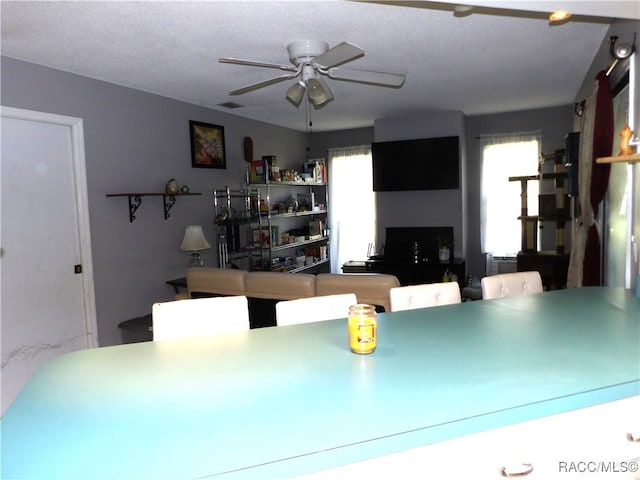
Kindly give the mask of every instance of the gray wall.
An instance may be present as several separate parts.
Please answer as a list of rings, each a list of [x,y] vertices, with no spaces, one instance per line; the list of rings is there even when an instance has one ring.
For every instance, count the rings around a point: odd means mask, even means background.
[[[456,240],[455,255],[464,258],[464,236],[466,217],[463,213],[464,198],[466,197],[465,186],[464,164],[466,139],[464,134],[465,118],[460,112],[427,112],[422,114],[410,117],[379,119],[373,128],[367,128],[319,133],[313,134],[311,141],[311,156],[325,156],[328,149],[337,147],[369,144],[375,141],[397,140],[455,135],[459,135],[461,143],[461,188],[454,190],[434,191],[380,192],[376,194],[377,204],[377,247],[380,248],[385,242],[385,227],[410,226],[453,226]]]
[[[477,137],[483,134],[504,133],[537,130],[543,131],[542,152],[547,154],[564,147],[564,136],[572,130],[573,105],[559,107],[481,116],[467,117],[459,112],[428,112],[415,117],[398,119],[390,118],[377,121],[374,132],[359,130],[314,134],[312,141],[313,155],[324,156],[328,148],[380,141],[452,135],[461,135],[461,188],[457,190],[410,192],[381,192],[377,194],[378,208],[378,244],[384,243],[384,229],[389,226],[454,226],[456,242],[455,255],[466,259],[467,272],[479,276],[483,274],[484,267],[480,243],[480,183],[481,159],[480,144]]]
[[[215,240],[212,223],[212,188],[241,187],[246,176],[242,146],[244,136],[252,136],[254,143],[254,156],[277,155],[282,166],[303,164],[307,144],[306,134],[95,80],[3,57],[1,65],[2,105],[82,118],[84,123],[88,194],[100,345],[121,344],[122,337],[117,325],[124,320],[149,313],[153,302],[171,299],[174,291],[164,281],[184,276],[189,254],[178,249],[186,226],[201,223],[210,242]],[[224,169],[193,169],[190,162],[189,120],[196,120],[224,126],[228,168]],[[172,176],[180,183],[189,185],[192,192],[201,192],[202,196],[178,198],[168,220],[164,220],[161,197],[144,197],[134,222],[129,223],[127,198],[106,198],[106,194],[128,192],[161,192]],[[216,265],[216,248],[211,248],[203,256],[207,265]]]
[[[609,52],[609,37],[613,35],[618,36],[618,44],[622,43],[631,44],[634,38],[634,33],[640,33],[640,21],[619,21],[610,27],[599,51],[593,61],[575,98],[575,102],[579,102],[588,97],[593,88],[595,76],[599,71],[607,69],[613,62]],[[630,202],[634,210],[629,219],[630,223],[627,238],[627,272],[630,282],[628,286],[632,288],[639,282],[635,277],[640,270],[640,258],[631,254],[633,246],[631,237],[640,238],[640,190],[640,163],[631,163],[629,167],[631,174],[631,183],[628,193]],[[640,45],[636,38],[636,51],[633,64],[628,61],[619,62],[610,76],[610,81],[612,88],[616,86],[627,69],[633,68],[633,74],[630,79],[635,78],[635,83],[629,87],[629,101],[633,108],[629,111],[635,113],[635,117],[629,119],[629,126],[637,137],[640,131],[640,56],[638,52]],[[614,280],[614,284],[622,284],[627,280],[622,278]],[[618,132],[614,132],[614,145],[617,140]],[[618,151],[613,150],[612,154],[617,155]],[[580,124],[576,116],[576,125]],[[601,214],[603,209],[599,209]]]
[[[640,21],[619,21],[611,25],[606,35],[600,48],[586,74],[584,80],[577,93],[575,99],[576,102],[580,102],[590,95],[597,73],[602,70],[607,70],[613,61],[609,53],[610,47],[609,37],[614,35],[618,37],[617,44],[623,43],[632,44],[634,37],[634,33],[640,34]],[[620,76],[628,67],[628,61],[626,62],[621,62],[616,66],[611,75],[612,81],[612,87],[616,83]],[[637,59],[640,46],[638,38],[636,41],[636,88],[640,88],[640,63]],[[636,111],[640,111],[640,95],[636,95],[635,101]],[[634,131],[640,131],[640,118],[636,118],[636,129],[632,124],[631,126]]]
[[[186,224],[203,224],[210,241],[215,240],[211,224],[211,189],[225,186],[238,187],[243,183],[245,165],[242,159],[242,138],[253,137],[255,158],[268,154],[277,155],[281,167],[295,167],[307,157],[325,156],[328,148],[369,143],[378,141],[448,135],[462,135],[462,188],[456,191],[391,193],[378,194],[379,214],[378,233],[388,226],[411,225],[453,225],[456,233],[456,255],[467,258],[467,272],[479,274],[484,270],[480,248],[479,203],[480,195],[480,155],[477,137],[482,134],[542,129],[544,153],[563,147],[565,134],[574,128],[573,106],[465,118],[461,112],[428,112],[412,118],[378,120],[375,127],[343,131],[307,134],[241,118],[232,114],[208,109],[3,57],[1,65],[2,105],[84,118],[89,199],[100,343],[104,345],[120,343],[121,339],[117,324],[124,319],[148,313],[152,302],[172,298],[173,292],[163,281],[183,275],[188,255],[178,249]],[[194,169],[190,166],[188,120],[197,120],[225,126],[228,166],[226,170]],[[157,198],[145,198],[134,223],[129,224],[126,199],[104,197],[108,193],[135,191],[161,191],[171,176],[204,195],[197,197],[179,198],[168,220],[164,221],[161,201]],[[604,43],[576,97],[579,102],[590,88],[596,71],[609,66],[608,43]],[[630,42],[640,22],[622,22],[613,26],[608,34],[618,34],[621,41]],[[203,254],[208,265],[215,264],[215,248]]]
[[[456,257],[464,257],[465,251],[463,228],[463,220],[465,216],[463,200],[463,188],[458,189],[422,191],[392,192],[380,192],[376,193],[377,207],[377,243],[380,247],[385,241],[385,227],[416,226],[452,226],[454,230],[454,253]],[[407,117],[379,119],[375,123],[375,141],[385,141],[450,136],[461,136],[461,162],[464,162],[464,116],[461,112],[445,111],[435,111]]]
[[[337,131],[313,133],[311,136],[309,149],[309,158],[327,157],[327,150],[333,148],[362,145],[367,145],[374,142],[374,127],[361,128]]]

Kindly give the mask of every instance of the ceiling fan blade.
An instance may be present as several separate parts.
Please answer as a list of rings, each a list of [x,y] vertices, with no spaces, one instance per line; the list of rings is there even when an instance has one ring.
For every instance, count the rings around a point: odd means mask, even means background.
[[[271,68],[292,71],[296,71],[298,67],[291,65],[284,65],[265,62],[232,58],[219,58],[219,63],[226,63],[247,66],[253,66]]]
[[[316,57],[313,61],[313,63],[325,69],[351,61],[364,56],[364,51],[360,48],[348,42],[343,42]]]
[[[295,73],[293,74],[287,74],[276,77],[259,82],[237,89],[230,91],[228,95],[238,95],[242,94],[262,88],[282,81],[296,77],[299,74]]]
[[[327,73],[328,77],[334,79],[368,84],[387,87],[399,88],[405,83],[405,75],[401,74],[368,71],[340,68],[331,68]]]

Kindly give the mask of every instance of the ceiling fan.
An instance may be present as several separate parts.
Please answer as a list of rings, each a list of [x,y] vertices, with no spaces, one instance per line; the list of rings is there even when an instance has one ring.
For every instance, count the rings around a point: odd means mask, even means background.
[[[291,72],[240,88],[230,91],[229,95],[239,95],[287,80],[299,77],[293,85],[286,91],[286,99],[298,108],[306,92],[309,102],[317,109],[324,106],[334,98],[324,77],[336,80],[347,81],[385,87],[398,88],[404,84],[405,75],[400,74],[358,70],[343,68],[337,66],[364,57],[364,50],[348,42],[343,42],[330,49],[326,42],[305,40],[289,43],[287,48],[292,65],[283,65],[265,62],[246,60],[234,58],[219,58],[219,62],[241,65],[271,68]]]

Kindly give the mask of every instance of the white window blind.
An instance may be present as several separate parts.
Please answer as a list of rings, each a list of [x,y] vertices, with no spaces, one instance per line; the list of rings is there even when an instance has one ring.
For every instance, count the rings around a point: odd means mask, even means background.
[[[349,260],[363,260],[367,258],[369,244],[375,242],[376,222],[376,206],[373,188],[371,146],[361,146],[330,149],[328,153],[329,163],[329,206],[330,210],[329,223],[331,230],[331,243],[330,248],[332,273],[342,273],[341,266]]]
[[[519,181],[510,182],[508,177],[531,175],[537,175],[540,154],[541,132],[495,135],[485,135],[481,137],[482,159],[481,204],[481,244],[482,252],[488,252],[496,256],[515,256],[521,248],[521,223],[518,218],[521,213],[521,185]],[[539,185],[539,181],[528,181],[528,215],[537,215]]]

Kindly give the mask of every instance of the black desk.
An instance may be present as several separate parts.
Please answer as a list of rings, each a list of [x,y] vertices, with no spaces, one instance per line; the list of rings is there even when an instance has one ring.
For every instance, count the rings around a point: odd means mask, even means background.
[[[146,315],[126,320],[119,323],[118,326],[122,331],[123,339],[123,343],[134,343],[148,341],[152,341],[152,317],[151,313]],[[186,277],[166,281],[165,283],[173,287],[176,294],[180,293],[180,289],[187,289]]]
[[[406,263],[392,262],[387,262],[383,260],[350,261],[343,264],[342,269],[343,273],[355,273],[359,274],[370,273],[383,273],[395,275],[398,279],[401,285],[410,285],[428,283],[435,283],[442,282],[444,274],[447,270],[457,276],[459,285],[463,285],[465,281],[465,260],[460,258],[456,258],[452,261],[443,263],[435,262]]]
[[[186,291],[187,285],[186,277],[182,277],[182,278],[175,279],[167,281],[165,282],[169,285],[173,286],[174,289],[176,294],[180,293],[180,288],[185,289]]]
[[[349,261],[342,265],[342,269],[343,273],[348,274],[355,274],[376,273],[380,273],[375,270],[375,266],[369,261]]]
[[[566,288],[567,278],[570,258],[570,254],[558,254],[554,252],[541,252],[519,252],[517,255],[517,271],[539,271],[543,285],[545,290],[549,290],[562,289]]]
[[[151,341],[153,339],[152,330],[152,314],[148,314],[143,316],[130,319],[119,323],[118,327],[122,329],[123,343],[135,343],[147,341]]]

